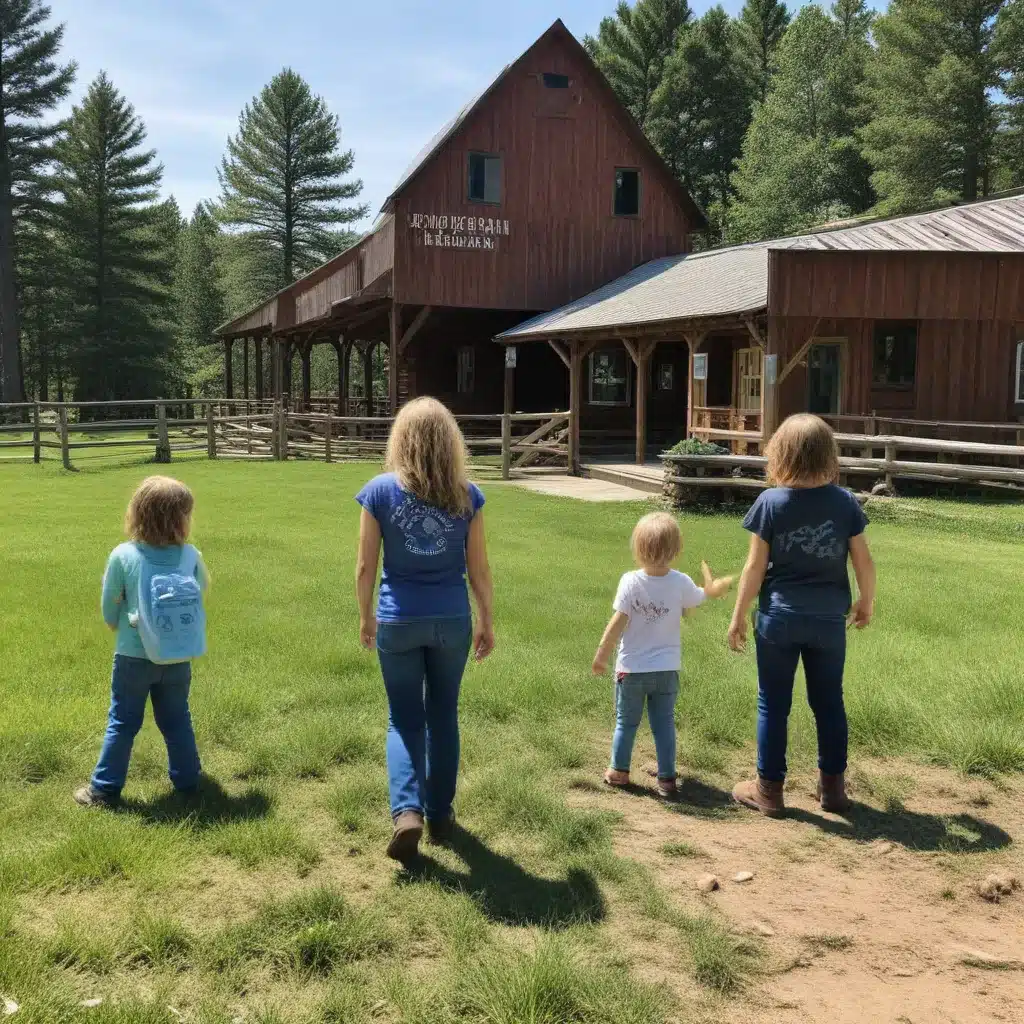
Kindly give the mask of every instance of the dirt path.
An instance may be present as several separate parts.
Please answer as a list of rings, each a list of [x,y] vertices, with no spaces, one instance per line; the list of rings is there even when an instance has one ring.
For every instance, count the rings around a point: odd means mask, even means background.
[[[735,933],[752,937],[764,951],[759,971],[724,1018],[732,1024],[835,1024],[1024,1021],[1024,890],[990,903],[978,895],[978,882],[995,872],[1024,880],[1024,856],[1013,840],[1024,831],[1020,786],[998,786],[937,771],[877,764],[855,777],[861,804],[849,820],[822,814],[812,798],[810,779],[798,779],[787,794],[790,816],[774,822],[729,806],[727,787],[686,779],[681,802],[669,808],[641,795],[609,792],[594,799],[625,816],[617,835],[617,852],[646,862],[684,907],[692,910],[703,902],[724,915]],[[709,872],[718,877],[722,888],[706,897],[697,893],[696,880]],[[754,872],[752,881],[732,881],[740,872]]]

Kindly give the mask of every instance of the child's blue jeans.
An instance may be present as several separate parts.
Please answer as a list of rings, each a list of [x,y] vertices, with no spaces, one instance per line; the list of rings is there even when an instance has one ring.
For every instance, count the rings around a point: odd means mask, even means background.
[[[795,614],[770,614],[758,613],[756,628],[756,644],[758,675],[758,774],[767,781],[784,781],[787,771],[786,757],[788,722],[798,661],[803,661],[808,701],[816,720],[820,771],[830,775],[842,774],[847,768],[848,726],[843,697],[843,679],[846,649],[846,626],[843,620],[830,620]]]
[[[119,795],[125,784],[134,740],[143,724],[147,700],[152,700],[154,718],[167,746],[170,780],[177,790],[188,790],[197,786],[200,779],[200,763],[188,702],[191,678],[191,663],[160,666],[147,660],[118,654],[114,658],[112,678],[112,696],[107,729],[100,757],[91,781],[92,788],[106,794]]]
[[[393,817],[405,811],[415,811],[434,821],[444,821],[451,813],[456,790],[460,753],[458,713],[459,693],[471,643],[472,623],[468,617],[390,624],[378,623],[376,645],[389,704],[389,729],[387,739],[387,758],[391,809]]]
[[[679,674],[675,671],[622,674],[616,684],[616,726],[612,745],[611,766],[615,771],[629,772],[633,747],[637,730],[642,720],[645,703],[656,750],[659,778],[663,780],[676,780],[676,737],[674,711],[679,689]]]

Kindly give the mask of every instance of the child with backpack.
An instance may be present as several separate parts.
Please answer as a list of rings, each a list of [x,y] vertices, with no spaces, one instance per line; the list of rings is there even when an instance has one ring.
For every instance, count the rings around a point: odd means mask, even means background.
[[[610,766],[603,779],[611,787],[628,787],[631,758],[636,732],[642,719],[645,703],[657,755],[658,794],[669,800],[677,794],[675,707],[678,694],[681,663],[681,619],[708,598],[722,598],[732,584],[732,577],[714,579],[706,563],[702,563],[703,587],[671,566],[681,552],[682,542],[678,521],[666,512],[655,512],[642,517],[632,534],[632,553],[639,568],[622,576],[613,605],[614,614],[608,624],[592,663],[595,676],[604,675],[613,652],[618,647],[615,669],[616,727],[613,739]]]
[[[130,501],[124,524],[129,541],[116,547],[108,559],[102,587],[101,607],[104,621],[117,635],[112,677],[112,695],[108,725],[100,757],[90,783],[75,792],[75,801],[84,806],[116,806],[126,780],[133,743],[143,723],[147,699],[152,701],[154,717],[167,745],[170,779],[177,792],[188,793],[199,789],[200,763],[189,708],[191,660],[205,653],[205,614],[202,599],[210,580],[199,551],[188,543],[194,504],[193,494],[183,483],[167,477],[155,476],[144,480]]]

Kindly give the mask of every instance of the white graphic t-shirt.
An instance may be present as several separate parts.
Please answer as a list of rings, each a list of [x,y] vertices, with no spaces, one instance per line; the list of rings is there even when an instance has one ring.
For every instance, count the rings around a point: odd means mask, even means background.
[[[613,606],[615,611],[629,616],[629,621],[620,643],[615,673],[637,673],[680,670],[681,665],[681,621],[684,610],[699,606],[705,599],[705,592],[687,575],[672,569],[664,576],[652,576],[640,569],[622,575]]]

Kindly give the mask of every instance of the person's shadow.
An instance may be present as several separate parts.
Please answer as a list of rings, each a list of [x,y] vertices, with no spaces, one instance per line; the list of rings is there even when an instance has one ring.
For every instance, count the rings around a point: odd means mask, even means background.
[[[542,926],[552,929],[566,928],[581,923],[595,923],[605,919],[606,909],[604,898],[592,873],[578,867],[570,868],[564,880],[550,880],[531,874],[510,858],[496,853],[470,832],[457,826],[450,848],[466,865],[467,871],[451,870],[424,853],[399,876],[399,884],[415,884],[423,881],[436,883],[449,890],[468,894],[492,922],[514,926]]]
[[[272,809],[272,801],[266,793],[251,787],[236,796],[227,792],[217,780],[204,776],[197,790],[187,794],[170,791],[150,801],[131,799],[122,800],[117,809],[122,813],[133,815],[148,824],[173,824],[186,823],[195,829],[203,830],[233,821],[250,820],[266,817]]]

